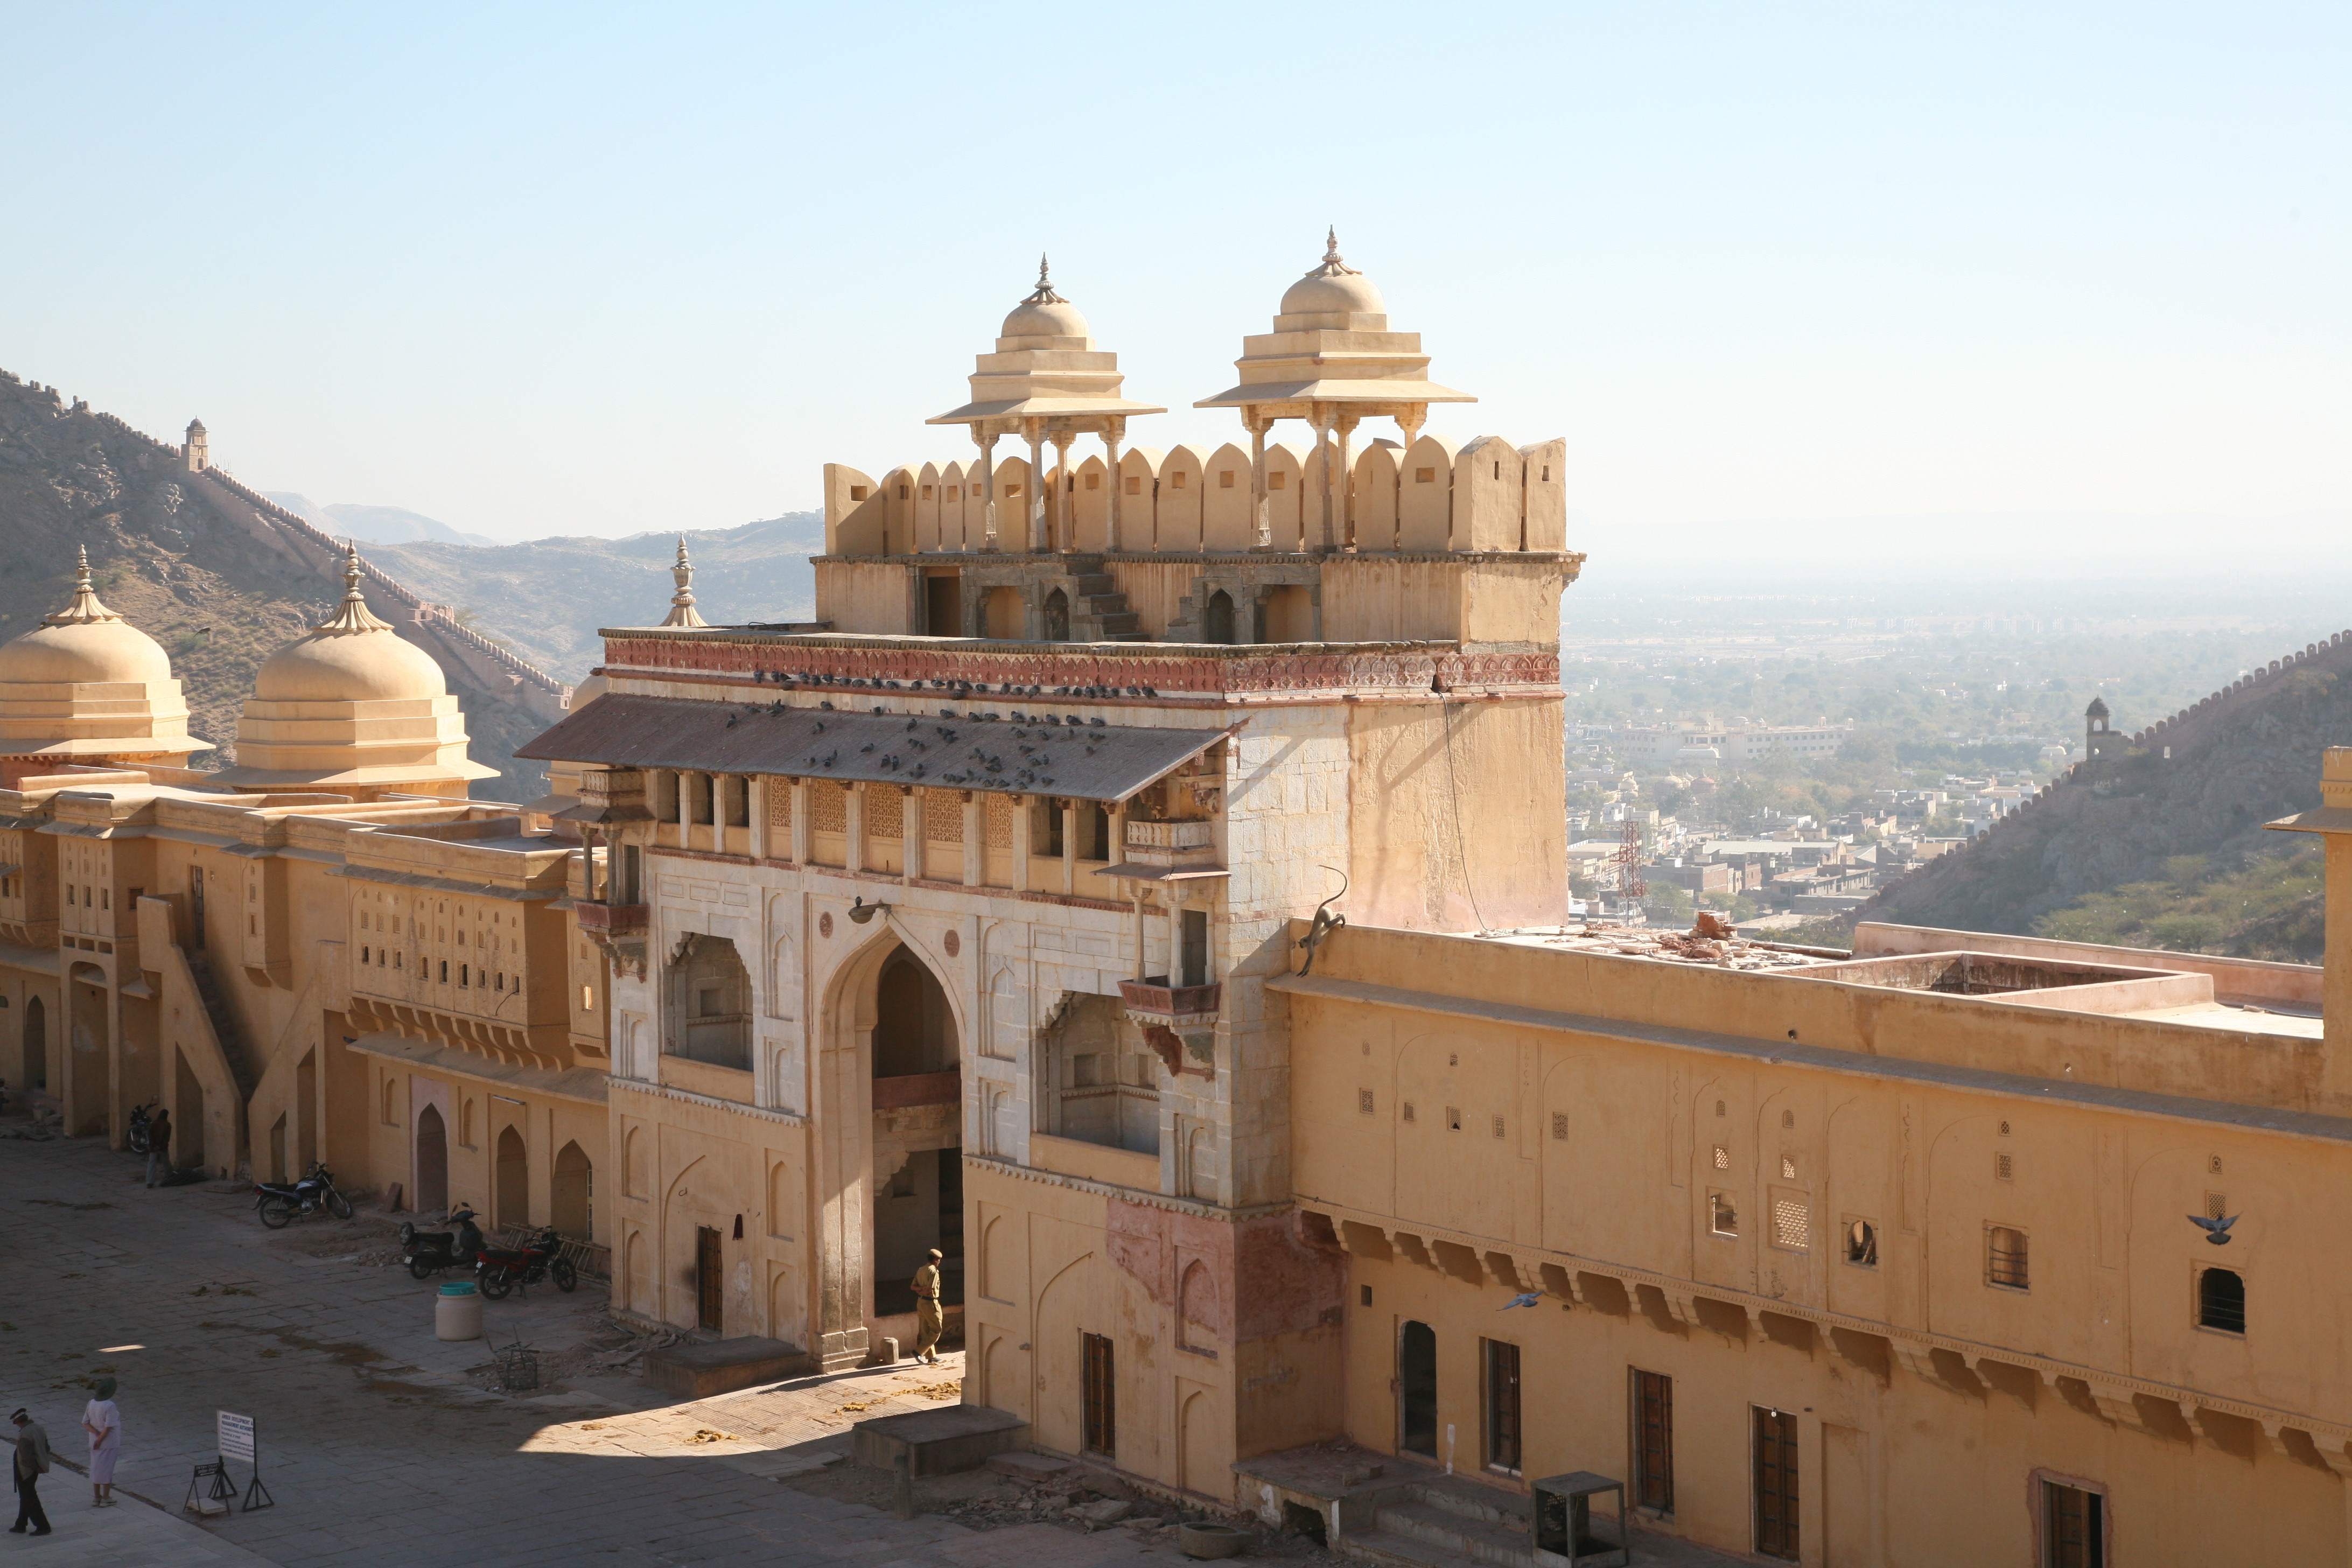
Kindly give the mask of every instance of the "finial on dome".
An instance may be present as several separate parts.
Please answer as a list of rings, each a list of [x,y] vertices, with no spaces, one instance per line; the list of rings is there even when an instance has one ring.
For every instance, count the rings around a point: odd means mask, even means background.
[[[65,610],[44,617],[43,625],[58,626],[122,620],[122,616],[103,605],[95,595],[86,545],[79,547],[75,592]]]
[[[342,574],[347,590],[337,614],[313,630],[319,633],[358,634],[392,630],[391,625],[375,616],[369,609],[360,585],[363,569],[353,540],[347,539]]]
[[[702,627],[709,625],[696,608],[696,601],[690,586],[693,570],[683,532],[677,536],[677,552],[672,571],[676,587],[669,614],[661,624],[666,626]]]
[[[1054,304],[1069,302],[1054,289],[1050,282],[1047,257],[1041,252],[1039,279],[1034,291],[1024,300],[1024,304]]]
[[[1327,228],[1327,252],[1319,267],[1305,275],[1311,278],[1318,277],[1360,276],[1359,270],[1347,266],[1340,255],[1336,237],[1336,225]]]

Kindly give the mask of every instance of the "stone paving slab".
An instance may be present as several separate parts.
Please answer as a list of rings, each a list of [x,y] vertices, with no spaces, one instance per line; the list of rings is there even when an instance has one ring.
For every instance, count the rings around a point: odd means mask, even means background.
[[[115,1506],[94,1509],[86,1478],[60,1463],[43,1479],[40,1494],[54,1531],[47,1538],[12,1534],[0,1528],[0,1564],[40,1564],[44,1568],[268,1568],[266,1560],[242,1546],[215,1539],[195,1520],[167,1508],[117,1486]],[[14,1521],[14,1493],[1,1493]]]
[[[90,1377],[110,1371],[126,1423],[120,1487],[177,1503],[194,1464],[213,1458],[215,1411],[226,1406],[257,1419],[263,1475],[278,1506],[202,1527],[153,1510],[59,1509],[60,1534],[37,1541],[0,1534],[0,1568],[31,1547],[64,1547],[87,1514],[112,1528],[178,1526],[190,1551],[164,1561],[211,1567],[194,1550],[217,1545],[247,1567],[342,1568],[348,1564],[536,1568],[586,1560],[617,1568],[696,1568],[737,1563],[772,1568],[995,1568],[996,1558],[961,1558],[1016,1531],[976,1532],[936,1514],[908,1521],[778,1484],[782,1476],[824,1463],[864,1415],[931,1407],[961,1373],[954,1363],[803,1379],[674,1406],[625,1376],[584,1377],[544,1398],[511,1398],[471,1386],[467,1373],[491,1360],[488,1343],[443,1344],[431,1335],[435,1285],[334,1252],[327,1219],[266,1233],[244,1194],[142,1187],[137,1162],[92,1140],[0,1143],[0,1400],[30,1405],[57,1439],[71,1440]],[[490,1338],[554,1348],[587,1341],[606,1306],[592,1280],[572,1297],[542,1288],[485,1307]],[[1124,1530],[1086,1536],[1047,1526],[1037,1568],[1107,1568],[1139,1554]],[[62,1503],[83,1483],[61,1472],[50,1493]],[[135,1542],[104,1561],[136,1566]],[[361,1246],[379,1233],[362,1221],[349,1227]],[[690,1442],[704,1428],[730,1435],[722,1442]]]

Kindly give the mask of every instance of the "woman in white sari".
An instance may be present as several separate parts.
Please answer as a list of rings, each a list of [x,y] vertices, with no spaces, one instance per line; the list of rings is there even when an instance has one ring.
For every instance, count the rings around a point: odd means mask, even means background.
[[[119,1410],[113,1399],[117,1385],[112,1377],[100,1378],[93,1391],[95,1396],[87,1405],[82,1422],[89,1439],[89,1478],[94,1487],[94,1507],[113,1506],[111,1492],[114,1472],[121,1448],[121,1425]]]

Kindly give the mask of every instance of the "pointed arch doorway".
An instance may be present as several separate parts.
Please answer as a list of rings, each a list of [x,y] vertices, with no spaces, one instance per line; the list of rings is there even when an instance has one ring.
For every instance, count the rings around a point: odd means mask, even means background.
[[[935,1247],[942,1253],[940,1299],[943,1309],[961,1306],[964,1262],[960,1036],[952,1006],[938,977],[913,950],[902,944],[883,959],[875,977],[870,1054],[876,1182],[869,1238],[873,1314],[877,1320],[907,1320],[902,1340],[911,1348],[916,1301],[912,1279]]]

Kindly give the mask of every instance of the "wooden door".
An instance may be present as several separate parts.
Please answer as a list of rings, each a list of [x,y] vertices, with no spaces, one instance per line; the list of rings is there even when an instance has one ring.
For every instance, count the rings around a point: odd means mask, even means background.
[[[1086,1451],[1107,1458],[1116,1458],[1116,1394],[1113,1343],[1108,1336],[1088,1333],[1083,1336],[1083,1439]]]
[[[1753,1423],[1756,1550],[1765,1556],[1794,1561],[1800,1556],[1799,1504],[1799,1468],[1796,1415],[1763,1407],[1753,1407]]]
[[[697,1226],[697,1258],[698,1322],[701,1329],[716,1332],[722,1331],[723,1299],[723,1260],[720,1232],[714,1227]]]
[[[2098,1493],[2053,1482],[2044,1482],[2044,1508],[2047,1540],[2043,1560],[2049,1568],[2104,1568],[2104,1500]]]
[[[1638,1371],[1634,1372],[1636,1504],[1665,1516],[1674,1512],[1673,1420],[1673,1380],[1665,1374]]]
[[[1491,1340],[1485,1342],[1486,1377],[1486,1462],[1489,1468],[1514,1475],[1521,1473],[1521,1438],[1520,1347]]]

